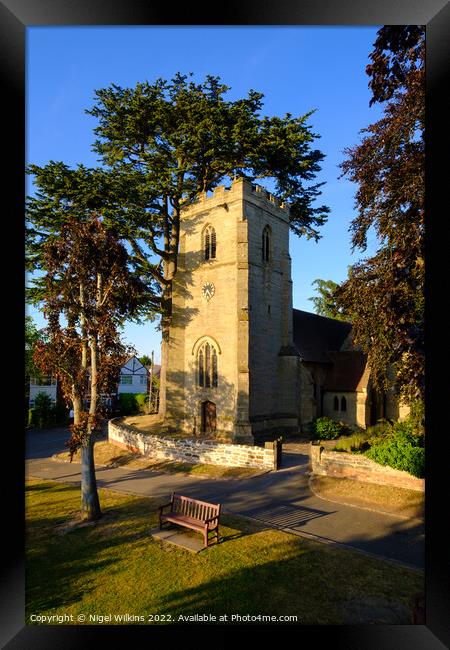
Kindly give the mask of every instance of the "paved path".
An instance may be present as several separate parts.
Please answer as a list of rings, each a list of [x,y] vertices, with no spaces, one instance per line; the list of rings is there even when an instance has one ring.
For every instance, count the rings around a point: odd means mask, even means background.
[[[224,510],[253,518],[295,534],[313,537],[322,541],[341,544],[418,568],[424,568],[424,526],[421,520],[409,520],[395,516],[330,502],[313,495],[308,485],[307,468],[308,458],[302,445],[287,445],[288,453],[283,452],[283,465],[281,470],[246,479],[233,480],[213,479],[162,473],[156,471],[127,468],[96,468],[98,486],[138,495],[157,497],[167,497],[174,490],[192,497],[222,503]],[[63,429],[27,432],[26,471],[28,476],[73,483],[80,483],[80,465],[54,461],[51,457],[55,452],[62,451],[69,434]]]

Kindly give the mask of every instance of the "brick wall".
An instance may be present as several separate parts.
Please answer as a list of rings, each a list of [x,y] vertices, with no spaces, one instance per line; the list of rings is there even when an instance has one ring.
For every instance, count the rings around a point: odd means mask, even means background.
[[[315,474],[350,479],[360,481],[411,489],[421,491],[425,490],[425,480],[414,477],[406,472],[381,465],[364,456],[341,452],[325,451],[322,445],[315,443],[311,443],[310,454],[311,471]]]
[[[130,449],[140,453],[146,458],[170,460],[179,462],[202,463],[224,466],[258,468],[269,470],[275,469],[275,457],[272,443],[267,443],[265,448],[243,445],[218,443],[210,440],[180,439],[167,438],[141,433],[131,426],[112,420],[108,422],[108,441],[120,447]]]

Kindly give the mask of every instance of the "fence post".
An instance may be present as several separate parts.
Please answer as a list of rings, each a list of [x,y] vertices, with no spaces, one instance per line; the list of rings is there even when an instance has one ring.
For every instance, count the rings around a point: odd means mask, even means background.
[[[282,445],[283,439],[280,435],[280,437],[273,441],[274,459],[274,467],[276,470],[280,469],[281,465],[282,457]]]

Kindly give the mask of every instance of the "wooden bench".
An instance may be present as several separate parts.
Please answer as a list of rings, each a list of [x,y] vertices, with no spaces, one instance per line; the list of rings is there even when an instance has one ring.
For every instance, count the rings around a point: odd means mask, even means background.
[[[205,545],[207,548],[209,541],[209,533],[214,531],[217,543],[219,539],[219,518],[221,505],[201,501],[177,494],[172,493],[171,502],[163,505],[159,507],[159,528],[161,531],[163,523],[170,522],[202,532]],[[165,508],[171,508],[168,512],[164,513]]]

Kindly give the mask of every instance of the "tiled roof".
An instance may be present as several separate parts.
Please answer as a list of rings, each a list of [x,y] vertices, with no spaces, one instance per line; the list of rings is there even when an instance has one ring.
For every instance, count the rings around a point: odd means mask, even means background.
[[[362,391],[367,385],[370,373],[367,364],[367,357],[361,351],[341,351],[337,352],[330,352],[330,357],[333,364],[327,375],[324,386],[325,390],[333,391]]]
[[[352,328],[351,323],[328,318],[300,310],[293,309],[293,330],[294,342],[300,355],[301,361],[321,363],[330,363],[332,360],[329,353],[339,351]]]
[[[153,370],[153,376],[155,376],[155,377],[160,375],[161,365],[155,364],[154,363]],[[151,372],[151,365],[147,365],[149,366],[145,366],[149,373]]]

